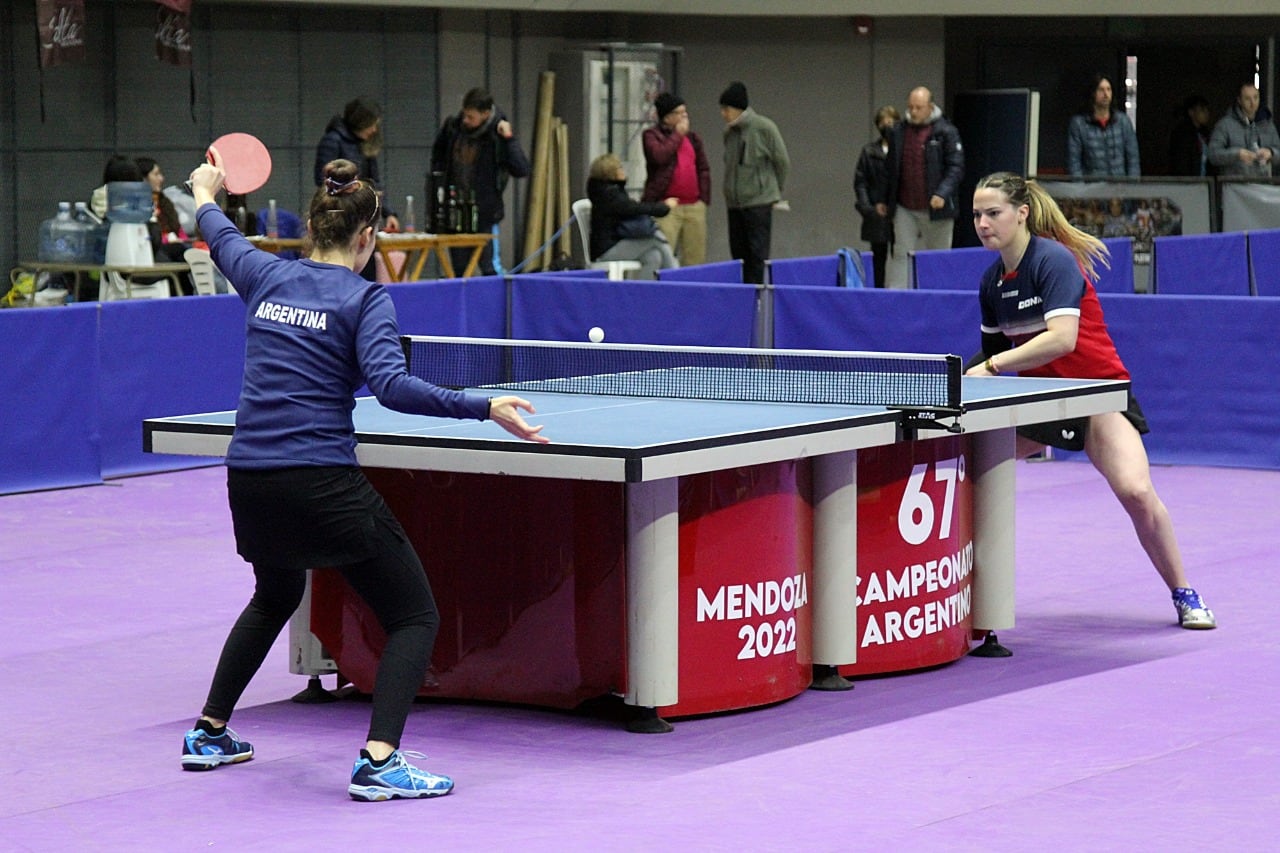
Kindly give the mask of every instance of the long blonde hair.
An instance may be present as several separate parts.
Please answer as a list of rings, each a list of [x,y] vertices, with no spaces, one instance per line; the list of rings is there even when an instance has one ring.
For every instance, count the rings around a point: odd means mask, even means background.
[[[1102,241],[1072,225],[1067,219],[1052,196],[1037,182],[1009,172],[997,172],[982,178],[975,189],[993,189],[1003,193],[1016,208],[1025,204],[1029,209],[1027,225],[1032,235],[1051,238],[1068,248],[1077,259],[1088,278],[1095,281],[1098,276],[1098,264],[1110,269],[1109,251]]]

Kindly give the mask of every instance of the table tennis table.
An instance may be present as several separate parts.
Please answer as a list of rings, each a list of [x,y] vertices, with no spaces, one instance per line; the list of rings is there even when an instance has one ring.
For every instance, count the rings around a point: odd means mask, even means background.
[[[806,404],[658,398],[531,391],[521,394],[532,402],[552,444],[523,443],[492,423],[398,414],[365,397],[358,400],[354,412],[358,461],[397,513],[423,557],[443,611],[442,640],[447,645],[476,622],[506,618],[505,629],[458,651],[458,681],[441,672],[424,693],[570,707],[603,683],[638,710],[636,730],[665,729],[661,715],[680,716],[777,702],[810,687],[814,666],[845,672],[859,660],[859,452],[903,448],[912,477],[924,476],[911,448],[952,441],[940,454],[972,490],[972,630],[1011,629],[1014,621],[1014,428],[1125,409],[1129,382],[1008,377],[963,377],[960,410],[921,420],[919,410],[873,405]],[[292,628],[292,671],[313,676],[334,671],[349,679],[351,635],[362,622],[347,600],[317,609],[310,590]],[[144,449],[158,453],[225,456],[234,428],[234,411],[149,419],[144,424]],[[724,563],[715,572],[733,574],[757,562],[779,564],[771,580],[753,579],[740,588],[722,580],[689,589],[690,564],[706,543],[687,525],[689,492],[737,493],[700,518]],[[433,566],[430,556],[457,538],[494,548],[507,581],[489,577],[477,590],[450,576],[475,553],[449,551],[454,568]],[[524,539],[554,556],[529,558],[530,572],[552,575],[540,592],[497,617],[483,611],[496,586],[524,583]],[[790,588],[791,617],[745,629],[723,612],[754,592],[786,597]],[[755,671],[688,643],[718,609],[729,645],[740,645],[771,668]],[[557,673],[524,693],[509,684],[512,672],[542,665]],[[568,584],[558,572],[557,560],[593,577]],[[501,496],[526,481],[545,491],[524,492],[504,503]],[[332,624],[323,643],[310,630],[318,616]],[[752,560],[737,553],[735,543],[757,537]],[[493,545],[506,525],[513,541],[505,550]],[[592,669],[602,674],[597,684],[572,683]],[[586,541],[583,530],[614,540],[608,546]],[[726,683],[696,697],[702,679]],[[582,623],[592,619],[613,625],[602,633]],[[354,659],[368,665],[377,656],[362,648]],[[544,546],[545,527],[566,531]],[[571,598],[552,616],[547,601]],[[522,657],[548,644],[560,652]],[[785,655],[772,647],[786,635]]]

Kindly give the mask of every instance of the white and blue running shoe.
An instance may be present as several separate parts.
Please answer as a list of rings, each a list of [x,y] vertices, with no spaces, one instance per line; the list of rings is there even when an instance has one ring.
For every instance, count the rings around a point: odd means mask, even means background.
[[[1180,627],[1191,629],[1212,629],[1216,627],[1216,619],[1213,613],[1205,604],[1198,592],[1191,588],[1178,588],[1173,591],[1172,597],[1178,614]]]
[[[240,740],[234,731],[226,727],[222,734],[214,735],[203,728],[197,722],[197,727],[185,733],[181,762],[184,770],[210,770],[224,764],[240,763],[253,758],[253,748],[250,743]]]
[[[446,776],[429,773],[409,763],[405,756],[421,759],[427,757],[418,752],[396,750],[382,767],[375,767],[369,754],[364,750],[354,764],[348,792],[353,799],[369,801],[382,801],[397,798],[417,798],[441,796],[450,793],[454,786],[453,780]]]

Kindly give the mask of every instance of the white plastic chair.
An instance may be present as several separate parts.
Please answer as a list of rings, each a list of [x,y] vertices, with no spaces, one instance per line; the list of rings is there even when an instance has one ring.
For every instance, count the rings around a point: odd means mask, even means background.
[[[190,267],[194,290],[196,295],[213,295],[217,294],[216,279],[216,269],[207,250],[196,248],[187,248],[184,253],[184,259]]]
[[[142,283],[126,280],[126,276],[120,273],[104,271],[101,275],[99,301],[113,301],[131,299],[144,299],[167,298],[171,297],[171,280],[166,276],[153,283]]]
[[[581,242],[585,261],[590,269],[605,269],[609,280],[624,280],[626,272],[641,269],[641,262],[633,260],[591,261],[590,239],[592,204],[589,199],[580,199],[572,203],[572,210],[576,223]]]

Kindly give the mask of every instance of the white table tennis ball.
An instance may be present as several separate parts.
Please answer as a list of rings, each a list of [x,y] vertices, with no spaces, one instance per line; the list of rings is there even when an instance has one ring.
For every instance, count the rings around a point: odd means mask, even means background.
[[[588,335],[590,341],[596,343],[602,342],[605,337],[604,331],[601,327],[595,326],[590,329]]]

